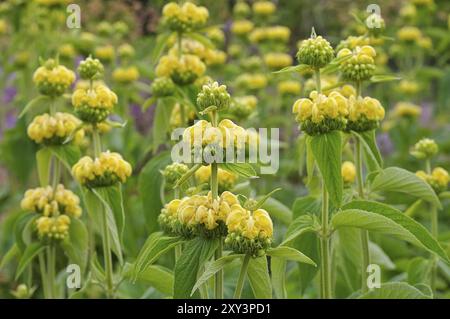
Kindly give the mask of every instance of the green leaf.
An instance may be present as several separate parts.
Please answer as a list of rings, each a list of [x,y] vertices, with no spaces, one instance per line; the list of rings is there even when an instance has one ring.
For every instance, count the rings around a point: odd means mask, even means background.
[[[429,281],[430,271],[431,270],[429,261],[421,257],[415,257],[410,261],[408,265],[407,272],[408,283],[412,285],[423,283]]]
[[[42,148],[36,153],[37,169],[39,180],[42,187],[48,185],[50,176],[50,172],[51,160],[52,152],[47,148]]]
[[[375,75],[370,78],[370,82],[373,83],[379,83],[383,82],[396,81],[401,80],[401,77],[400,77],[393,75],[385,74],[387,75]]]
[[[286,264],[287,262],[285,258],[281,258],[272,256],[271,258],[272,284],[276,298],[279,299],[287,299],[286,280]]]
[[[248,277],[255,299],[268,299],[272,298],[272,288],[266,256],[262,256],[257,258],[250,258],[248,269]]]
[[[188,37],[199,42],[205,46],[206,47],[212,49],[215,47],[214,43],[208,38],[205,36],[199,33],[193,32],[191,32],[187,34]]]
[[[139,253],[133,266],[133,274],[135,279],[141,272],[145,272],[151,265],[157,261],[159,257],[176,246],[181,244],[185,241],[180,237],[173,237],[165,236],[160,232],[155,232],[150,235],[147,239]]]
[[[383,165],[383,161],[377,145],[376,143],[375,130],[364,132],[359,133],[351,131],[353,135],[360,140],[360,142],[363,147],[364,154],[366,161],[368,167],[370,172],[379,171]]]
[[[393,282],[391,283],[386,283],[382,284],[380,288],[374,289],[358,297],[358,299],[430,299],[430,296],[426,295],[416,288],[406,283],[400,282]]]
[[[79,147],[75,145],[66,144],[66,145],[48,147],[49,150],[65,165],[67,169],[71,172],[72,166],[77,163],[81,156],[81,153]]]
[[[206,263],[204,272],[200,276],[192,289],[191,296],[195,293],[195,291],[208,281],[208,279],[215,275],[218,271],[222,270],[226,265],[237,259],[241,259],[245,256],[242,254],[229,254],[231,255],[224,256],[218,259],[211,262]]]
[[[292,241],[301,235],[315,230],[313,217],[309,215],[301,215],[292,222],[288,229],[286,233],[285,238],[281,244],[279,245],[281,246],[285,245]]]
[[[313,154],[323,178],[332,203],[339,208],[342,202],[343,186],[341,171],[342,146],[341,135],[337,130],[329,133],[310,137],[310,143]]]
[[[279,247],[268,249],[266,252],[267,255],[270,256],[282,258],[293,261],[295,261],[312,265],[317,266],[315,262],[310,259],[310,258],[299,251],[293,248],[285,246],[279,246]]]
[[[138,187],[143,206],[143,210],[146,220],[146,225],[150,234],[158,229],[158,223],[157,219],[161,211],[163,205],[161,201],[160,192],[163,182],[163,177],[160,172],[166,166],[171,163],[170,152],[166,151],[152,158],[144,167],[140,174],[138,182]]]
[[[50,97],[43,95],[41,95],[37,97],[28,102],[28,103],[24,108],[19,115],[19,118],[23,117],[23,116],[31,110],[36,108],[39,107],[45,106],[47,103],[47,107],[49,105],[52,99]]]
[[[85,225],[81,220],[72,217],[69,229],[69,235],[61,244],[66,254],[71,262],[79,265],[83,272],[86,266],[88,257],[88,232]]]
[[[14,257],[18,256],[20,252],[18,248],[17,244],[13,244],[11,248],[7,251],[1,259],[0,266],[0,270],[4,269],[5,266],[10,262],[11,262]]]
[[[15,279],[16,281],[22,273],[29,264],[45,247],[42,243],[38,242],[28,245],[20,259],[16,272]]]
[[[219,167],[233,173],[246,178],[256,178],[257,176],[256,172],[251,164],[247,163],[221,163],[220,162]]]
[[[183,251],[175,266],[174,293],[174,298],[178,299],[185,298],[190,298],[192,289],[197,281],[198,274],[207,260],[211,258],[218,246],[218,240],[206,240],[200,237],[197,237],[187,242],[183,248]]]
[[[374,192],[381,191],[405,193],[422,199],[433,204],[439,208],[443,208],[437,196],[429,184],[414,174],[402,168],[396,167],[388,167],[375,176],[371,185],[371,190]]]
[[[101,204],[101,209],[94,213],[97,214],[106,214],[106,221],[108,229],[111,242],[111,249],[115,254],[119,260],[119,264],[123,264],[122,246],[121,239],[121,233],[123,229],[124,220],[119,216],[123,216],[123,209],[121,201],[121,197],[112,201],[110,197],[110,192],[115,186],[111,186],[109,187],[102,187],[94,189],[91,189],[91,191],[97,198]],[[100,216],[95,219],[101,218],[103,224],[103,217]],[[116,203],[120,200],[120,204]]]
[[[294,66],[289,66],[277,71],[273,72],[274,74],[291,73],[299,73],[307,70],[310,69],[310,66],[305,64],[302,64]]]
[[[20,251],[23,252],[26,248],[30,241],[33,222],[38,218],[38,214],[26,212],[23,212],[17,219],[14,225],[15,241]]]
[[[172,271],[162,266],[158,265],[152,265],[148,266],[145,270],[136,275],[138,276],[134,278],[133,270],[131,265],[127,264],[128,267],[130,267],[128,272],[126,272],[126,277],[131,277],[131,280],[140,282],[155,288],[162,293],[168,296],[173,296],[173,290],[174,276]]]
[[[160,145],[165,143],[168,139],[168,137],[170,126],[170,116],[173,108],[175,104],[175,100],[171,97],[162,98],[158,99],[156,108],[154,116],[153,129],[152,127],[153,146],[153,150],[156,151]]]
[[[154,96],[152,96],[146,100],[145,101],[142,105],[142,107],[143,111],[147,110],[150,106],[154,104],[157,100]]]
[[[343,211],[339,212],[333,216],[331,223],[335,228],[344,227],[354,227],[366,229],[372,231],[393,235],[401,239],[405,240],[434,253],[440,257],[446,262],[450,262],[446,253],[437,241],[422,225],[404,214],[400,211],[388,205],[370,201],[353,201],[343,206]]]

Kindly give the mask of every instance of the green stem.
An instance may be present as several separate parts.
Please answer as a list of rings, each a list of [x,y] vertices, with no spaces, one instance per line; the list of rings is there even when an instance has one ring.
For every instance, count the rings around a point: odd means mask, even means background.
[[[367,269],[370,263],[369,240],[369,235],[367,230],[361,229],[360,234],[362,251],[361,278],[361,288],[363,293],[368,292],[367,279],[368,274]],[[357,182],[358,194],[361,199],[365,198],[363,179],[362,164],[362,154],[361,143],[359,139],[355,137],[355,162],[356,168]]]
[[[101,210],[102,220],[102,230],[103,248],[105,271],[105,278],[106,292],[107,298],[113,298],[113,270],[112,259],[110,238],[109,233],[107,219],[107,214],[106,210],[102,204]],[[102,148],[101,143],[100,135],[97,129],[98,128],[94,128],[92,134],[94,153],[96,157],[99,157]]]
[[[95,157],[99,157],[100,153],[101,155],[102,145],[99,132],[98,132],[97,128],[94,128],[92,134],[93,143],[94,153]]]
[[[437,241],[439,232],[438,231],[438,211],[435,205],[431,205],[431,232],[434,237]],[[431,273],[430,282],[430,286],[434,294],[436,288],[437,272],[437,266],[438,258],[434,255],[432,256]]]
[[[39,262],[41,278],[42,286],[44,297],[45,299],[49,299],[50,298],[48,288],[47,272],[46,268],[46,264],[44,254],[44,252],[40,252],[38,256],[39,258]]]
[[[425,163],[426,167],[426,172],[427,174],[431,174],[431,163],[430,159],[426,159]]]
[[[221,270],[216,273],[215,278],[215,298],[218,299],[223,299],[223,270]],[[217,260],[222,257],[223,244],[222,239],[223,238],[219,238],[219,243],[218,247],[215,252],[215,260]]]
[[[56,276],[55,267],[55,247],[53,243],[48,247],[46,248],[47,258],[47,267],[48,271],[47,276],[47,281],[49,286],[48,289],[49,294],[49,298],[52,299],[56,298],[56,289],[55,280]]]
[[[107,222],[106,210],[102,206],[102,226],[103,248],[104,258],[105,270],[105,274],[106,290],[107,298],[113,298],[113,276],[112,257],[110,245],[110,240]]]
[[[181,103],[180,104],[180,113],[181,123],[181,127],[185,127],[183,126],[187,125],[187,121],[186,114],[185,105]]]
[[[240,272],[236,288],[233,299],[240,299],[246,276],[249,264],[250,258],[251,256],[248,254],[246,254],[243,261]]]
[[[321,254],[321,299],[332,299],[331,285],[330,248],[330,235],[328,229],[328,224],[329,204],[328,193],[324,182],[322,182],[322,231],[320,240]]]
[[[53,170],[52,183],[52,187],[54,191],[58,185],[60,180],[61,168],[61,163],[57,157],[55,155],[53,158]]]
[[[360,81],[356,81],[355,85],[356,87],[356,91],[357,97],[360,97],[362,93],[362,82]]]
[[[315,72],[316,88],[318,93],[321,93],[322,92],[321,87],[321,79],[320,70],[318,67],[316,70],[315,68]]]

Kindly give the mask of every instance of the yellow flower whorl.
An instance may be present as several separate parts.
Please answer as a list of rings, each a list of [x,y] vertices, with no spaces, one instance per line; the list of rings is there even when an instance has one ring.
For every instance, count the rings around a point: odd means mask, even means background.
[[[448,172],[444,169],[440,167],[435,167],[430,175],[425,172],[420,170],[416,172],[416,175],[420,178],[427,182],[436,192],[437,193],[443,192],[447,190],[448,184],[450,181],[450,176]]]
[[[351,57],[345,60],[340,63],[340,69],[346,79],[353,81],[361,81],[369,79],[373,74],[375,70],[375,60],[376,52],[374,48],[367,45],[362,47],[357,47],[352,51],[345,48],[339,51],[337,57],[341,58],[349,56]]]
[[[95,49],[94,56],[97,58],[101,61],[105,63],[111,62],[114,60],[115,56],[115,51],[113,46],[111,45],[105,45],[103,46],[98,47]]]
[[[356,170],[355,166],[352,162],[348,161],[346,161],[342,163],[341,170],[342,177],[345,184],[350,184],[354,182],[356,177]]]
[[[128,67],[120,67],[114,70],[113,75],[112,73],[113,80],[119,83],[124,84],[129,84],[138,80],[140,74],[136,66],[130,66]]]
[[[79,128],[82,122],[77,118],[71,114],[58,112],[53,115],[50,115],[46,113],[36,116],[27,128],[27,133],[30,138],[38,144],[55,145],[60,145],[72,134],[77,130],[74,136],[74,141],[77,145],[84,138],[84,130]]]
[[[409,119],[416,118],[421,115],[421,110],[420,106],[407,102],[400,102],[395,105],[395,106],[393,110],[393,116],[398,118],[401,117],[407,118]]]
[[[180,57],[173,55],[169,54],[164,56],[160,59],[158,64],[156,68],[156,75],[159,77],[171,77],[173,81],[177,84],[182,85],[187,85],[192,83],[204,74],[206,70],[206,66],[205,65],[198,56],[190,54],[184,54]]]
[[[258,209],[252,212],[238,204],[231,207],[231,212],[228,216],[226,223],[228,234],[225,240],[225,244],[231,247],[232,250],[237,253],[245,253],[257,257],[263,255],[266,249],[270,247],[272,241],[273,231],[273,224],[268,212],[263,209]]]
[[[283,26],[271,26],[269,27],[262,27],[256,28],[251,32],[249,36],[249,40],[254,43],[269,42],[279,42],[284,43],[288,42],[291,34],[290,28]]]
[[[252,74],[248,73],[245,73],[240,75],[236,78],[236,82],[237,86],[243,87],[249,90],[253,91],[263,89],[268,86],[268,80],[265,74],[259,73]]]
[[[72,103],[78,115],[83,121],[91,123],[103,122],[110,113],[118,101],[117,95],[105,85],[100,83],[93,86],[92,90],[89,88],[80,88],[76,89],[72,96]]]
[[[254,26],[254,25],[251,21],[243,19],[241,20],[235,20],[231,26],[231,32],[239,36],[243,36],[248,34],[253,30]]]
[[[34,72],[33,77],[33,81],[37,86],[40,93],[44,95],[53,96],[59,96],[63,94],[75,80],[75,73],[64,66],[58,65],[52,60],[48,60],[45,65],[40,67]]]
[[[168,26],[172,30],[176,31],[187,32],[192,31],[205,25],[207,21],[209,16],[209,12],[206,8],[202,6],[198,6],[190,2],[186,2],[180,6],[174,2],[170,2],[163,7],[163,17],[164,21]]]
[[[254,2],[252,6],[252,9],[255,14],[259,16],[269,16],[273,14],[276,10],[276,8],[275,4],[270,1],[257,1],[259,2]]]
[[[360,97],[351,96],[349,100],[349,112],[347,126],[347,130],[353,130],[358,132],[362,132],[374,129],[378,126],[380,121],[384,119],[385,111],[383,107],[380,102],[376,99],[369,97]]]
[[[292,57],[288,54],[284,53],[279,53],[275,52],[273,53],[269,53],[264,56],[264,59],[265,63],[269,68],[274,69],[280,69],[292,65],[293,61]]]
[[[277,88],[278,92],[282,95],[298,95],[302,92],[301,91],[302,86],[301,86],[300,82],[291,80],[286,80],[279,83],[278,82]]]
[[[21,209],[30,211],[44,215],[37,219],[35,223],[38,234],[40,238],[56,239],[59,240],[64,239],[68,234],[70,222],[70,218],[79,218],[82,214],[79,197],[71,191],[64,188],[63,184],[59,184],[55,191],[51,186],[35,188],[27,190],[21,202]]]
[[[348,114],[348,101],[340,93],[333,91],[327,96],[316,91],[312,91],[310,94],[310,98],[304,98],[297,100],[293,106],[293,113],[296,114],[296,120],[307,134],[314,135],[326,133],[335,130],[340,130],[344,128],[347,121],[346,117]]]
[[[118,182],[124,183],[129,176],[131,175],[132,171],[131,165],[126,161],[122,157],[119,153],[106,151],[101,153],[99,157],[94,159],[88,156],[82,157],[72,168],[72,174],[77,181],[83,185],[94,188],[97,187],[110,186]]]

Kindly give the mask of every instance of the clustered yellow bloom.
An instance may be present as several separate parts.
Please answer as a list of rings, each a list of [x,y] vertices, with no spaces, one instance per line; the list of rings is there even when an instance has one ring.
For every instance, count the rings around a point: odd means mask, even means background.
[[[280,69],[292,65],[293,61],[292,57],[288,54],[284,53],[269,53],[265,55],[264,54],[264,59],[265,63],[269,68],[274,69]]]
[[[267,78],[264,74],[260,73],[245,73],[243,74],[242,74],[236,78],[236,82],[239,87],[243,87],[249,90],[257,90],[262,89],[266,87],[268,83],[268,79]]]
[[[206,32],[207,36],[217,45],[220,46],[224,43],[225,39],[225,35],[221,28],[215,27],[211,27],[213,28],[209,28]]]
[[[275,4],[270,1],[258,1],[253,3],[252,9],[255,14],[261,16],[267,16],[272,14],[276,11],[276,7]]]
[[[348,110],[349,114],[348,117],[347,130],[353,130],[359,132],[375,129],[378,125],[380,120],[384,119],[385,111],[383,107],[380,102],[376,99],[369,97],[360,97],[351,96],[348,101]]]
[[[106,85],[99,83],[90,88],[80,88],[76,89],[72,96],[72,103],[78,115],[83,121],[91,123],[103,122],[110,113],[118,101],[117,95],[106,86]]]
[[[132,170],[131,165],[123,159],[121,155],[118,153],[106,151],[101,153],[98,158],[92,159],[91,157],[87,156],[82,157],[72,168],[72,174],[79,183],[88,187],[98,187],[109,186],[119,182],[124,183],[131,174]]]
[[[420,89],[420,88],[419,84],[415,81],[411,80],[401,80],[398,87],[400,92],[406,95],[413,95],[418,93]]]
[[[129,66],[127,67],[120,67],[114,70],[113,75],[112,73],[113,80],[119,83],[124,84],[129,84],[135,81],[139,78],[139,72],[136,66]]]
[[[219,192],[223,192],[227,190],[231,190],[234,186],[238,178],[237,175],[226,170],[219,168],[218,171],[218,180]],[[209,184],[211,175],[211,166],[209,165],[207,166],[203,166],[198,169],[195,173],[195,178],[198,184]]]
[[[344,96],[344,97],[349,98],[352,96],[356,96],[356,90],[353,85],[346,84],[341,87],[335,90],[337,91]]]
[[[8,30],[8,25],[6,21],[7,20],[1,19],[0,20],[0,35],[6,34]]]
[[[226,223],[228,230],[228,234],[225,240],[225,244],[230,247],[235,252],[249,254],[254,257],[262,256],[267,248],[271,245],[273,233],[273,224],[268,212],[263,209],[258,209],[252,212],[239,205],[235,205],[231,207],[231,212],[228,216]]]
[[[170,54],[162,57],[159,62],[156,68],[156,75],[159,77],[171,77],[174,82],[180,85],[184,85],[191,84],[205,73],[206,67],[205,65],[198,56],[190,54],[184,54],[179,57],[175,55]]]
[[[37,86],[41,94],[52,96],[57,96],[62,95],[67,88],[75,81],[75,76],[74,72],[61,65],[57,65],[53,60],[48,60],[45,65],[38,68],[34,73],[33,77],[33,81]]]
[[[254,28],[254,24],[251,21],[243,19],[241,20],[234,21],[232,25],[231,26],[231,32],[237,35],[241,36],[249,34],[253,29]]]
[[[81,142],[84,136],[84,130],[79,128],[81,124],[80,120],[71,114],[58,112],[53,115],[50,115],[46,113],[35,117],[28,127],[27,132],[29,137],[38,144],[57,145],[62,144],[68,137],[75,133],[73,136],[75,143]]]
[[[352,51],[346,48],[339,51],[337,57],[339,58],[350,57],[340,63],[340,68],[345,78],[354,81],[360,81],[369,79],[373,74],[375,70],[375,60],[376,52],[374,48],[370,46],[365,46],[361,47],[357,47]]]
[[[231,211],[233,206],[240,204],[236,196],[230,192],[226,191],[217,198],[213,200],[211,191],[206,195],[194,195],[190,197],[186,197],[181,200],[177,199],[170,201],[163,209],[159,217],[159,221],[165,230],[169,232],[187,237],[194,235],[200,235],[209,238],[214,237],[218,237],[226,235],[226,228],[225,223]]]
[[[420,106],[407,102],[401,102],[397,103],[393,110],[393,116],[396,117],[415,118],[421,115],[421,110]]]
[[[401,40],[407,42],[415,42],[419,41],[422,37],[422,33],[417,27],[411,26],[405,26],[397,31],[397,37]]]
[[[223,65],[226,61],[227,56],[226,53],[220,50],[215,50],[209,49],[205,51],[204,62],[205,60],[206,65],[211,66]]]
[[[96,48],[94,54],[94,56],[103,62],[110,62],[114,60],[115,54],[114,47],[111,45],[105,45]]]
[[[414,147],[411,152],[412,155],[419,159],[429,159],[436,155],[438,153],[439,149],[439,148],[436,142],[432,139],[427,138],[423,138],[414,145]]]
[[[170,2],[164,6],[163,11],[163,17],[165,22],[169,27],[171,29],[177,31],[185,32],[194,30],[205,25],[209,16],[209,12],[206,8],[202,6],[198,6],[190,2],[186,2],[180,6],[174,2]]]
[[[245,96],[235,97],[231,102],[228,112],[233,115],[237,118],[240,119],[244,119],[246,118],[256,110],[257,102],[258,104],[258,99],[253,95],[249,95]]]
[[[301,91],[301,86],[300,82],[291,80],[284,80],[286,81],[279,82],[277,86],[277,88],[278,92],[282,95],[299,95]]]
[[[215,128],[210,122],[203,120],[199,120],[193,125],[185,129],[183,136],[183,141],[193,147],[213,147],[217,146],[223,148],[233,147],[237,149],[241,149],[245,148],[247,144],[253,145],[257,145],[258,141],[259,141],[258,136],[255,132],[248,131],[232,122],[230,119],[223,119]]]
[[[251,42],[255,43],[259,43],[267,41],[268,42],[280,42],[284,43],[288,41],[290,37],[291,32],[289,28],[284,26],[271,26],[269,27],[264,27],[256,28],[250,33],[249,38]]]
[[[342,177],[345,184],[350,184],[354,182],[355,180],[356,174],[356,170],[355,166],[352,162],[348,161],[346,161],[342,163],[341,170]]]
[[[312,91],[310,94],[310,98],[303,98],[296,101],[293,107],[293,113],[296,114],[296,120],[300,123],[301,129],[310,135],[314,135],[326,133],[335,130],[339,130],[344,128],[346,123],[346,117],[348,114],[348,101],[340,93],[333,91],[327,96],[316,91]]]
[[[82,213],[79,197],[69,190],[65,189],[63,185],[59,184],[54,192],[52,186],[41,187],[33,189],[27,190],[21,202],[21,206],[23,210],[31,211],[43,215],[36,220],[35,224],[40,238],[59,239],[64,239],[68,234],[70,222],[70,217],[75,218],[79,218]]]
[[[440,167],[436,167],[436,169],[435,167],[430,175],[423,171],[418,171],[417,170],[416,175],[425,181],[438,193],[445,191],[447,189],[450,178],[449,174],[445,169]]]
[[[73,58],[75,57],[76,53],[75,49],[72,44],[64,44],[60,46],[58,50],[60,57],[66,58],[68,59]]]
[[[32,211],[43,215],[47,217],[54,216],[60,214],[65,214],[71,217],[77,218],[81,216],[82,210],[81,210],[79,197],[69,190],[65,189],[63,185],[59,184],[56,188],[56,191],[50,186],[36,188],[27,190],[21,202],[21,209]]]

